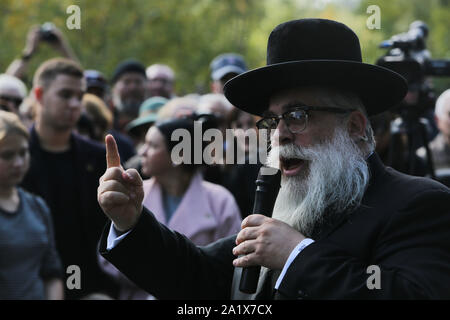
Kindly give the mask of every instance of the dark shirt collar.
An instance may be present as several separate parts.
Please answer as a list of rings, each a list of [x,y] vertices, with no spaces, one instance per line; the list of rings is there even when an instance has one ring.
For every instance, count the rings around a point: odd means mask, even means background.
[[[30,133],[30,149],[37,149],[46,151],[42,148],[42,147],[40,143],[39,136],[36,129],[35,124],[33,124],[30,129],[29,131]],[[74,132],[71,132],[70,139],[70,149],[68,150],[72,150],[77,147],[76,146],[75,136]]]

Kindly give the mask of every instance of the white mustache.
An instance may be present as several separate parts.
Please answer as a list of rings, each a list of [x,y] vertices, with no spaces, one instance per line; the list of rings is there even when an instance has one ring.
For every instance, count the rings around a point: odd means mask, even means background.
[[[268,161],[279,164],[279,158],[298,158],[304,160],[310,160],[306,174],[282,179],[282,185],[273,212],[273,217],[287,223],[306,235],[311,235],[316,224],[322,220],[327,208],[334,214],[345,214],[347,209],[356,207],[361,201],[370,175],[365,159],[356,145],[352,141],[344,129],[336,130],[334,138],[327,143],[319,144],[306,148],[291,144],[273,148],[269,154]]]
[[[267,160],[267,165],[271,167],[280,168],[280,159],[297,159],[307,161],[311,161],[317,158],[320,150],[317,150],[321,147],[317,146],[314,149],[310,148],[300,147],[293,144],[289,144],[285,145],[272,147],[269,153]]]

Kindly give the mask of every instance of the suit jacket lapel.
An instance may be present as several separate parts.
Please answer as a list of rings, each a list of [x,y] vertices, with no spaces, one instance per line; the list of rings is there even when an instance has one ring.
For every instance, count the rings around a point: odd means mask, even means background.
[[[42,159],[43,155],[38,136],[34,124],[30,131],[30,147],[31,161],[30,172],[26,176],[24,182],[30,184],[29,188],[44,198],[49,199],[49,195],[47,191],[49,190],[48,181],[49,172],[47,167]],[[38,177],[44,177],[41,179],[35,179]]]

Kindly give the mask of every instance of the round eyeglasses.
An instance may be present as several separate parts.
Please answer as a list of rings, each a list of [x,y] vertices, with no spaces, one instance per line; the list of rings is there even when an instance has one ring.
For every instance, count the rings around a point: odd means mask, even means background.
[[[280,121],[282,118],[285,122],[289,131],[294,134],[302,132],[306,128],[308,120],[308,116],[310,111],[317,111],[337,113],[343,114],[344,113],[349,113],[354,111],[357,109],[343,109],[331,107],[307,106],[299,106],[301,107],[296,107],[280,115],[266,116],[259,120],[256,124],[257,128],[260,129],[272,130],[276,129]]]

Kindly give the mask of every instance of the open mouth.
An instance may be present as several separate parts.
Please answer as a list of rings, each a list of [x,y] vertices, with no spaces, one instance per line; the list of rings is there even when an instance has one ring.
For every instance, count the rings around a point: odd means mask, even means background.
[[[280,168],[285,176],[293,176],[298,175],[305,163],[305,160],[300,159],[296,158],[280,158]]]

